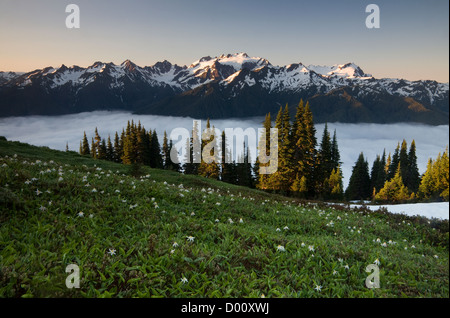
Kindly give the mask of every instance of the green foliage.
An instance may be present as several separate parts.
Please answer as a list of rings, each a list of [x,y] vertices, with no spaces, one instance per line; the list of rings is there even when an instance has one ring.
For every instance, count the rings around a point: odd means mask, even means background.
[[[402,179],[401,170],[401,165],[399,162],[395,176],[390,180],[386,182],[384,186],[374,197],[374,201],[393,202],[404,202],[410,199],[411,197],[406,186],[404,184]]]
[[[347,200],[367,200],[371,195],[369,170],[368,168],[368,164],[364,157],[363,153],[361,153],[358,158],[352,170],[352,174],[347,188],[345,194]]]
[[[429,159],[427,169],[422,178],[419,188],[418,197],[424,200],[435,200],[439,199],[449,201],[449,164],[448,145],[445,151],[441,156],[440,152],[435,160]]]
[[[90,157],[0,140],[0,297],[61,297],[65,298],[144,297],[272,297],[449,297],[448,222],[337,206],[319,205],[205,178],[142,166],[140,178],[129,175],[129,166],[107,161],[94,160]],[[366,266],[379,260],[381,288],[371,291],[365,287]],[[80,289],[69,289],[64,285],[68,274],[64,270],[69,263],[80,266]],[[316,285],[323,286],[320,292],[315,289]]]

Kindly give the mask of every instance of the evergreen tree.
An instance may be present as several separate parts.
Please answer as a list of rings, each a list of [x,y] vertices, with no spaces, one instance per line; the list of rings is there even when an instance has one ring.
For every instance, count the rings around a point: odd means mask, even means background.
[[[90,153],[90,149],[88,141],[86,135],[85,131],[83,136],[81,149],[80,154],[83,155],[89,155]]]
[[[308,101],[304,107],[303,99],[301,100],[297,108],[292,131],[292,144],[294,149],[293,153],[294,171],[293,175],[295,176],[291,189],[295,192],[299,192],[301,196],[313,196],[315,191],[314,169],[316,157],[316,143],[315,130],[312,113],[310,110]]]
[[[439,153],[437,157],[434,161],[430,157],[427,167],[427,169],[422,178],[419,188],[419,198],[423,200],[442,200],[449,201],[449,162],[448,145],[446,150],[443,154]]]
[[[352,174],[347,188],[345,194],[347,200],[366,200],[371,197],[370,182],[370,178],[369,173],[368,164],[364,157],[363,153],[361,153],[358,158],[352,170]]]
[[[333,169],[331,173],[329,178],[327,179],[325,183],[327,187],[326,192],[326,196],[324,197],[334,200],[342,200],[344,196],[343,187],[342,174],[340,168],[338,167],[337,169]]]
[[[92,147],[93,157],[97,159],[99,156],[98,152],[102,150],[100,148],[101,144],[101,140],[102,140],[98,132],[97,126],[95,129],[94,138],[92,143]],[[101,155],[103,155],[102,153]]]
[[[333,165],[333,169],[337,170],[340,166],[342,163],[339,161],[341,160],[340,156],[340,152],[338,148],[338,146],[336,134],[336,130],[334,130],[334,131],[331,148],[331,160]]]
[[[194,125],[192,131],[192,137],[186,141],[186,155],[184,159],[184,163],[183,168],[185,174],[194,174],[194,175],[198,174],[198,170],[201,160],[201,141],[199,137],[199,132],[198,121],[194,121]]]
[[[381,190],[375,195],[374,199],[375,201],[398,202],[408,201],[411,197],[408,192],[407,188],[404,184],[401,175],[401,165],[399,162],[396,172],[394,176],[391,180],[387,181]]]
[[[433,168],[434,164],[433,159],[429,158],[426,171],[423,176],[422,175],[421,182],[419,188],[419,198],[423,200],[428,200],[432,198],[434,194],[435,188],[435,181],[433,178]]]
[[[173,162],[171,159],[170,154],[172,151],[173,146],[173,142],[171,139],[169,142],[169,164],[168,169],[172,171],[180,172],[181,168],[179,163],[177,162]]]
[[[218,166],[219,156],[218,149],[217,138],[214,127],[211,128],[210,122],[208,118],[205,131],[202,135],[202,160],[198,169],[198,174],[208,178],[219,179],[219,164]],[[209,156],[204,157],[205,151]]]
[[[407,144],[406,140],[403,140],[401,146],[399,156],[399,160],[402,178],[404,181],[406,177],[407,177],[409,169],[408,151]]]
[[[417,192],[420,184],[420,176],[417,164],[417,160],[416,151],[415,141],[414,140],[411,142],[410,149],[408,155],[408,169],[407,173],[405,177],[405,184],[409,190],[415,193]]]
[[[387,179],[389,175],[389,171],[391,164],[392,160],[391,158],[391,154],[390,151],[386,160],[385,167],[385,173],[386,179]]]
[[[326,180],[327,182],[332,172],[335,168],[335,163],[333,162],[332,153],[333,152],[332,147],[331,139],[328,130],[327,124],[325,124],[324,130],[318,153],[316,165],[316,170],[317,192],[322,194],[327,192],[326,187],[327,189]]]
[[[271,142],[270,137],[270,129],[272,128],[271,115],[269,112],[265,117],[263,124],[263,128],[265,129],[265,134],[261,134],[258,146],[258,151],[260,155],[270,156],[270,146]],[[269,175],[265,174],[260,174],[258,170],[257,177],[257,187],[260,189],[269,189]],[[262,163],[258,162],[259,167],[268,167],[270,163]],[[265,147],[262,146],[265,145]]]
[[[98,148],[98,150],[97,159],[101,160],[105,160],[107,156],[107,149],[105,139],[102,139]]]
[[[236,179],[233,179],[233,167],[231,155],[228,148],[227,143],[226,134],[225,136],[225,131],[222,131],[221,140],[221,180],[228,183],[235,183]]]
[[[269,183],[268,188],[272,190],[280,191],[287,194],[290,191],[293,180],[294,167],[293,166],[293,150],[291,142],[292,140],[290,133],[291,129],[290,124],[288,105],[287,104],[284,110],[281,106],[275,122],[275,126],[278,130],[278,167],[277,171],[269,176]]]
[[[123,143],[123,153],[121,158],[123,164],[127,164],[128,165],[132,164],[137,163],[137,150],[136,152],[137,146],[137,138],[136,133],[134,127],[134,123],[128,121],[124,136]]]
[[[391,160],[390,162],[389,169],[387,177],[387,181],[388,180],[392,179],[395,175],[398,165],[400,162],[400,143],[398,143]]]
[[[163,163],[163,165],[164,169],[168,170],[170,165],[171,165],[170,154],[169,144],[166,131],[164,131],[163,139],[162,156],[164,165]]]
[[[163,161],[161,153],[161,148],[159,143],[157,133],[155,129],[151,134],[150,147],[150,154],[149,163],[150,167],[155,168],[162,169],[163,167]]]
[[[113,160],[116,162],[121,162],[121,158],[123,154],[123,150],[122,143],[117,132],[115,134],[113,152]]]
[[[194,163],[192,162],[193,158],[193,149],[191,143],[192,138],[188,139],[186,139],[185,152],[185,156],[184,160],[183,169],[185,174],[196,174],[196,172],[194,169]]]
[[[371,184],[371,190],[375,193],[377,192],[383,187],[386,180],[385,167],[386,163],[385,158],[385,152],[383,152],[383,156],[381,158],[378,154],[372,166],[371,175],[370,174]]]
[[[111,140],[110,135],[108,135],[108,137],[106,147],[106,160],[113,161],[114,161],[114,149]]]
[[[96,145],[94,141],[94,139],[92,136],[91,141],[91,154],[92,158],[96,159],[97,155],[97,149]]]

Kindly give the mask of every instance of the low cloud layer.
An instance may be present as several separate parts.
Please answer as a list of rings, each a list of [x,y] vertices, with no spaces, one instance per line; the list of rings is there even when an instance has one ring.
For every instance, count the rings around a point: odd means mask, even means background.
[[[47,146],[53,149],[64,150],[67,142],[70,150],[78,151],[80,141],[85,130],[90,142],[96,126],[100,135],[106,138],[109,134],[113,138],[116,131],[121,132],[122,128],[125,128],[128,120],[140,121],[147,130],[155,128],[161,140],[165,130],[169,135],[173,128],[183,127],[192,130],[192,118],[148,115],[135,115],[124,112],[92,112],[61,116],[36,116],[0,118],[0,136],[4,136],[9,140],[15,140],[39,146]],[[449,136],[449,126],[431,126],[416,124],[353,124],[331,123],[327,125],[331,135],[336,128],[337,138],[343,164],[344,185],[346,186],[351,175],[352,168],[360,153],[363,152],[371,168],[377,154],[381,154],[385,148],[387,153],[393,153],[398,143],[405,139],[409,146],[412,140],[415,140],[417,149],[418,165],[420,173],[425,172],[428,158],[435,158],[439,152],[443,152],[448,144]],[[251,119],[239,119],[211,120],[212,125],[221,130],[227,128],[252,128],[257,129],[262,127],[263,118],[255,118]],[[318,144],[320,142],[325,124],[316,124]],[[253,159],[256,150],[251,149]],[[205,127],[206,122],[202,120],[202,127]]]

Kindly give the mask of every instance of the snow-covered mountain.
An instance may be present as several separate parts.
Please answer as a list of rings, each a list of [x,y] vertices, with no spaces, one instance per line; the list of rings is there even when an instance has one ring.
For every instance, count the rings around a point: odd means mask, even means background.
[[[204,57],[187,66],[180,66],[167,61],[159,62],[152,66],[141,67],[128,60],[120,64],[97,62],[86,68],[62,65],[58,68],[49,67],[26,73],[0,72],[0,116],[38,114],[58,114],[101,109],[124,109],[146,113],[211,117],[252,116],[263,115],[268,111],[276,112],[280,105],[296,103],[302,98],[310,101],[313,112],[326,113],[327,100],[331,101],[329,109],[341,105],[339,111],[355,109],[354,113],[360,112],[367,103],[371,104],[371,112],[376,109],[377,105],[405,108],[411,112],[402,120],[435,123],[448,122],[448,83],[439,83],[435,81],[409,81],[401,79],[377,79],[366,73],[354,63],[338,64],[331,66],[306,65],[299,63],[282,66],[274,66],[268,60],[257,57],[249,57],[245,52],[214,57]],[[348,121],[377,121],[376,117],[359,115],[354,118],[347,119],[341,116],[334,119]],[[317,116],[322,120],[333,119],[334,116]]]

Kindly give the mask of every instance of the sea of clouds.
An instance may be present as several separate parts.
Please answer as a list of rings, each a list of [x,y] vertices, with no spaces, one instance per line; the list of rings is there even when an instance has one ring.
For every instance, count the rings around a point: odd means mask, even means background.
[[[0,118],[0,136],[4,136],[9,140],[19,141],[40,146],[47,146],[52,149],[65,150],[67,143],[70,150],[78,151],[80,142],[85,130],[90,143],[96,126],[101,137],[107,138],[109,134],[113,138],[116,131],[120,132],[126,127],[128,119],[140,122],[147,129],[156,130],[161,142],[165,130],[169,136],[172,130],[181,127],[192,131],[193,119],[188,117],[181,117],[146,115],[136,115],[126,112],[97,111],[84,113],[59,116],[33,116]],[[329,123],[328,127],[331,137],[336,129],[338,144],[341,156],[344,186],[346,186],[351,175],[352,167],[362,151],[371,168],[377,154],[382,155],[384,148],[387,154],[394,151],[398,143],[405,139],[409,146],[412,140],[416,142],[419,172],[425,172],[428,159],[437,157],[438,153],[444,152],[449,140],[449,125],[435,126],[408,123],[388,124],[357,124]],[[212,120],[211,124],[221,130],[228,128],[257,129],[262,127],[263,117],[244,119],[230,119]],[[316,124],[317,138],[319,145],[324,129],[324,124]],[[251,148],[251,158],[255,159],[256,150]],[[202,127],[204,130],[206,123],[203,119]]]

